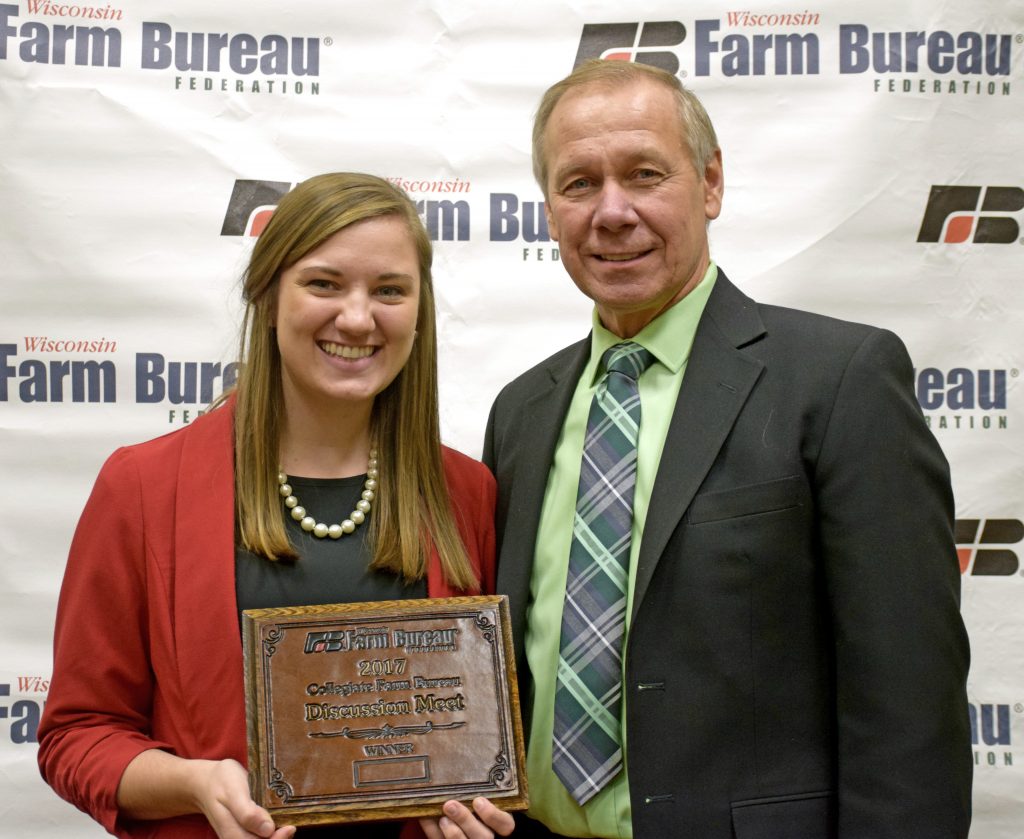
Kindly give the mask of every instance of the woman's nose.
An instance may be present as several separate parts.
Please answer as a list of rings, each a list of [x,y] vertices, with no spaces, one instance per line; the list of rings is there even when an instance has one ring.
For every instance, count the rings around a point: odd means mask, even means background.
[[[339,304],[339,308],[335,318],[335,326],[341,332],[346,334],[363,335],[373,331],[375,324],[369,298],[364,294],[347,295]]]

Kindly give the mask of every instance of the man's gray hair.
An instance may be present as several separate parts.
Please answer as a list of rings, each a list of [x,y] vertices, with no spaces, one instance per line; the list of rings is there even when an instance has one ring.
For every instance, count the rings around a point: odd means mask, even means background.
[[[669,89],[675,97],[678,109],[682,138],[690,153],[691,161],[698,175],[702,176],[719,145],[711,120],[696,95],[685,88],[675,76],[652,66],[617,60],[592,59],[583,63],[568,76],[551,86],[543,96],[535,116],[532,145],[533,168],[535,177],[546,198],[548,197],[548,168],[547,151],[544,146],[544,136],[549,119],[557,104],[566,93],[588,86],[622,87],[642,81],[652,81]]]

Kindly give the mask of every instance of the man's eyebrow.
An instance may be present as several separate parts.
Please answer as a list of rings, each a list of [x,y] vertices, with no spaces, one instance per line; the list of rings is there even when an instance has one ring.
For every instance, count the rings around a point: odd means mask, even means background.
[[[666,169],[669,165],[664,153],[655,148],[645,146],[629,152],[622,158],[624,167],[633,167],[639,164],[649,163]],[[562,166],[552,171],[551,177],[558,181],[577,171],[584,172],[587,168],[587,164],[578,158],[567,162]]]

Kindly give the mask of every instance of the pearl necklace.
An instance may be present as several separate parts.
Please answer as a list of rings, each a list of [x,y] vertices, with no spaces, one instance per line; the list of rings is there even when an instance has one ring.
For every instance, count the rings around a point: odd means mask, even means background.
[[[317,521],[307,514],[306,509],[300,505],[288,482],[288,476],[279,465],[278,477],[279,491],[286,508],[290,509],[290,516],[298,522],[303,530],[319,538],[329,537],[338,540],[342,535],[352,533],[358,525],[362,524],[371,509],[371,503],[374,499],[378,484],[379,473],[378,469],[377,450],[372,448],[369,454],[367,476],[360,499],[348,518],[337,524],[328,525]]]

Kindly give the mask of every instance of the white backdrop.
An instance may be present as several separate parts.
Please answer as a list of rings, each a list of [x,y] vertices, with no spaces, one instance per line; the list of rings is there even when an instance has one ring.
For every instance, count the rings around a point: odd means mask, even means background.
[[[587,331],[589,307],[567,278],[542,226],[541,196],[529,173],[531,115],[543,88],[570,71],[577,57],[608,53],[669,66],[704,99],[723,144],[727,187],[723,216],[711,228],[713,257],[753,297],[892,328],[905,339],[918,367],[920,400],[953,467],[966,618],[974,649],[969,691],[976,722],[975,828],[977,839],[1019,838],[1024,816],[1024,700],[1024,581],[1018,556],[1024,534],[1019,337],[1024,171],[1021,166],[1024,3],[993,0],[964,3],[845,0],[791,9],[774,1],[742,12],[724,1],[622,3],[520,0],[514,3],[394,0],[386,5],[324,2],[249,4],[188,1],[85,5],[19,0],[0,3],[0,454],[6,476],[0,494],[0,836],[77,837],[101,832],[44,786],[35,767],[35,730],[50,678],[50,647],[56,597],[73,528],[101,462],[115,447],[165,433],[191,420],[229,375],[237,344],[238,278],[251,246],[250,223],[289,185],[321,171],[362,170],[398,180],[410,191],[435,234],[441,350],[442,416],[446,442],[478,456],[489,403],[506,380]]]

